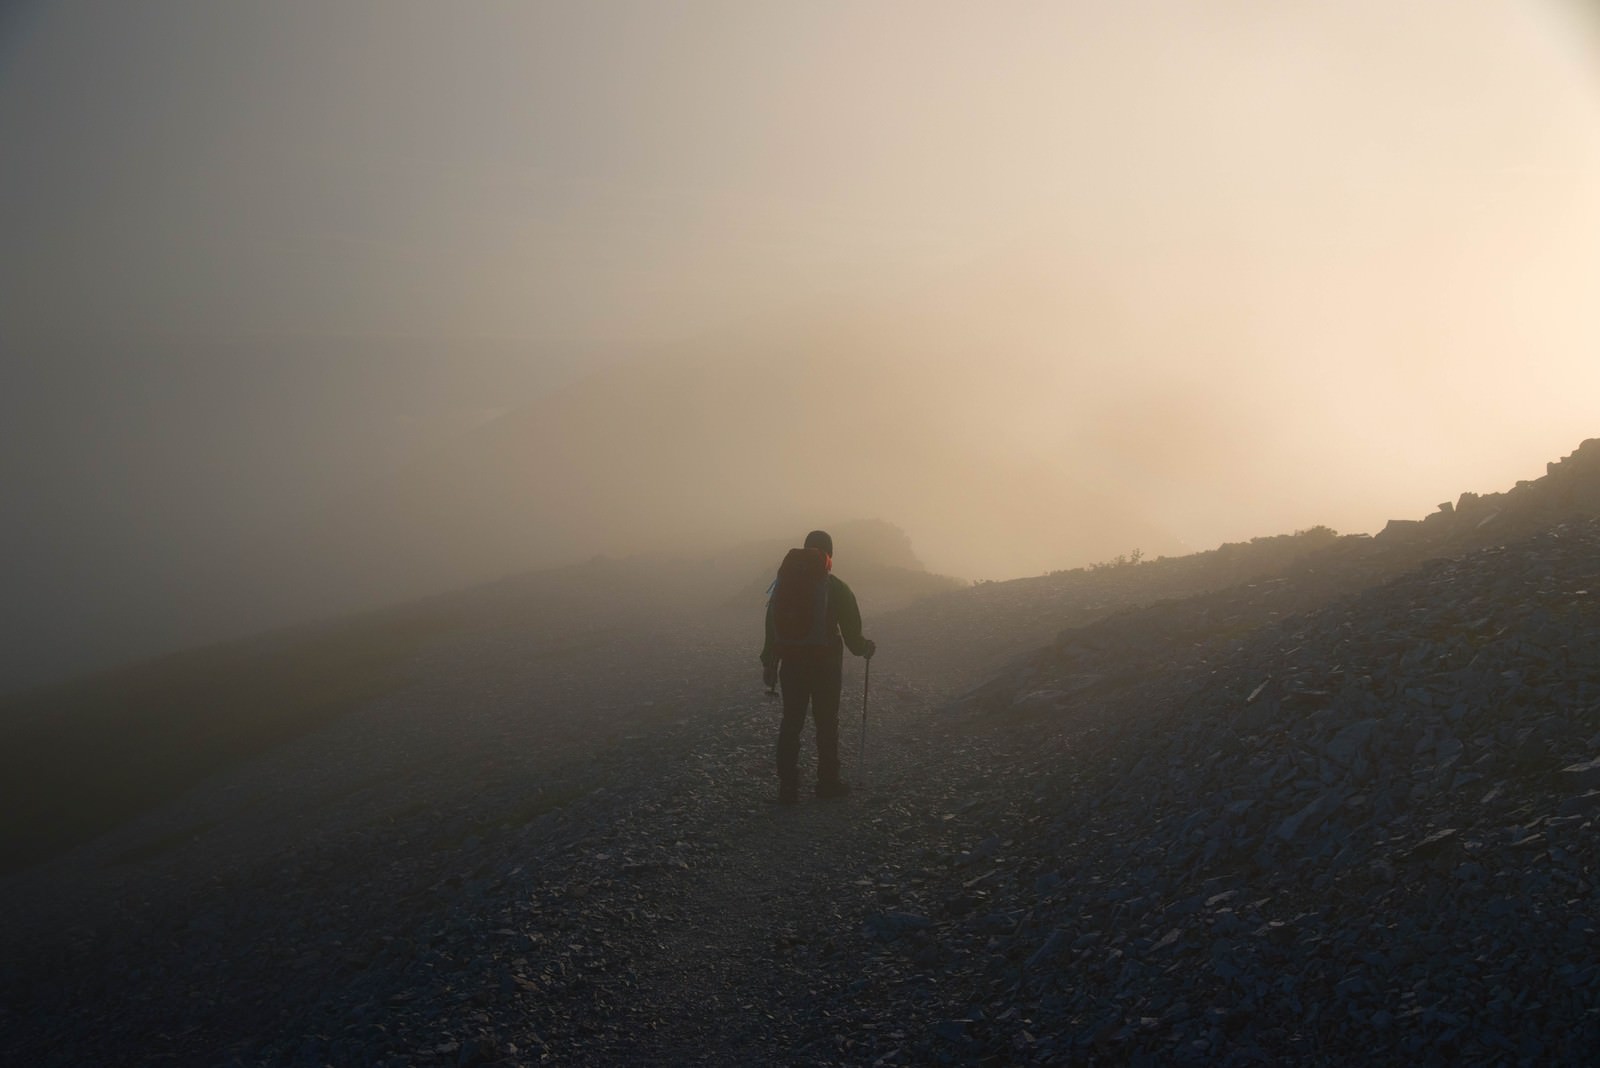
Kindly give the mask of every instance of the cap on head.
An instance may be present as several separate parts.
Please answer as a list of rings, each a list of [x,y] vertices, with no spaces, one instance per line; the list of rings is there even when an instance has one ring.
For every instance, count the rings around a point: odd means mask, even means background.
[[[833,553],[833,544],[831,536],[827,532],[820,530],[814,530],[806,535],[803,548],[819,549],[826,555],[831,557]]]

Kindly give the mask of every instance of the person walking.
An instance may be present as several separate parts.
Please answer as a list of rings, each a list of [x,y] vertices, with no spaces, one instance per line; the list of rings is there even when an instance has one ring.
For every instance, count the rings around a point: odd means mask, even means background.
[[[817,797],[839,798],[850,792],[841,776],[839,762],[839,713],[844,649],[870,660],[877,644],[863,636],[860,609],[849,586],[832,573],[833,543],[829,533],[815,529],[806,536],[803,548],[789,551],[769,592],[762,653],[763,679],[769,689],[781,683],[783,711],[776,752],[780,804],[794,804],[798,798],[798,759],[801,733],[809,706],[814,722],[817,752]]]

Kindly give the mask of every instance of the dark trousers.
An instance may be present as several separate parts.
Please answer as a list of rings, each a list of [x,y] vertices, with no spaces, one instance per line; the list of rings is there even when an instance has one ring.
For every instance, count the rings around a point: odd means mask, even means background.
[[[809,704],[814,717],[817,749],[817,773],[819,782],[834,782],[840,779],[838,748],[843,649],[824,651],[820,657],[784,658],[780,666],[783,712],[776,754],[778,776],[783,783],[796,783],[800,738]]]

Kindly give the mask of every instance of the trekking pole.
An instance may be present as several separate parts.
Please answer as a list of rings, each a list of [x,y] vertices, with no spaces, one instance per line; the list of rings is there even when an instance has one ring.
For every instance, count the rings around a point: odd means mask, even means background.
[[[858,775],[865,783],[865,766],[864,762],[869,690],[870,678],[870,657],[865,659],[863,688],[862,719],[858,756]]]

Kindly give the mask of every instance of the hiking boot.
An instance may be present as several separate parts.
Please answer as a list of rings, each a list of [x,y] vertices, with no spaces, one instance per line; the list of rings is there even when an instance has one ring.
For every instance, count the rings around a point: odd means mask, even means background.
[[[779,805],[792,805],[798,802],[798,792],[797,785],[793,782],[782,782],[779,787],[778,800]]]
[[[815,794],[818,798],[827,799],[843,798],[850,793],[850,786],[841,780],[826,780],[817,782],[815,789]]]

